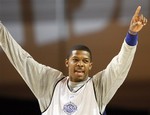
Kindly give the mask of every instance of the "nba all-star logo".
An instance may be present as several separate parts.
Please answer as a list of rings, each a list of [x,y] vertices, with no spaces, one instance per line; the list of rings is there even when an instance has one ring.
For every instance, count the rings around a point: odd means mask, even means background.
[[[67,112],[67,115],[72,115],[77,109],[77,107],[74,103],[70,102],[66,104],[65,104],[63,108],[63,110],[66,114]]]

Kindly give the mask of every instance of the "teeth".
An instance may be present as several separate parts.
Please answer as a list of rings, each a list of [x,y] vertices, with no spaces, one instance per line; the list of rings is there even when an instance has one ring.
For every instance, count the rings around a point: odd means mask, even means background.
[[[85,73],[84,72],[84,70],[78,69],[76,69],[75,72]]]
[[[83,71],[81,70],[75,70],[78,71]]]

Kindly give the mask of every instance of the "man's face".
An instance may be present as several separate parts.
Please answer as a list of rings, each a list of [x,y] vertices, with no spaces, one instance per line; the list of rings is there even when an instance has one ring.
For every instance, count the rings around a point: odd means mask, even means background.
[[[80,50],[74,50],[73,49],[72,54],[69,58],[70,59],[66,59],[66,67],[68,67],[69,75],[70,80],[73,82],[78,82],[86,80],[88,78],[89,72],[90,71],[92,67],[92,63],[91,61],[89,52]]]

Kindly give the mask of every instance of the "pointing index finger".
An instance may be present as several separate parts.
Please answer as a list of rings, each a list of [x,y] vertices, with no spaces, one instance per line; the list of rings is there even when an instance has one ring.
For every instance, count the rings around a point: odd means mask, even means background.
[[[141,6],[138,6],[135,12],[134,16],[139,16],[140,10],[141,10]]]

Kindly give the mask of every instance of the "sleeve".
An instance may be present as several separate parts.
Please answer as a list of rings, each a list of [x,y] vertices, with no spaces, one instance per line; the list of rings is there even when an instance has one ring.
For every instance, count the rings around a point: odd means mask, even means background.
[[[0,45],[10,61],[15,68],[24,80],[36,97],[36,98],[40,99],[41,98],[50,98],[51,94],[52,96],[52,91],[54,86],[58,79],[59,80],[61,76],[62,78],[62,73],[50,67],[40,64],[32,58],[33,57],[24,50],[22,48],[13,38],[8,31],[3,25],[4,24],[0,23]]]
[[[127,76],[128,73],[130,68],[133,61],[133,60],[135,53],[137,45],[134,44],[133,46],[128,44],[126,41],[127,37],[130,37],[130,41],[132,38],[136,36],[127,35],[126,38],[123,43],[120,51],[111,61],[106,68],[102,71],[93,76],[94,87],[96,92],[96,97],[101,111],[102,110],[103,112],[104,108],[112,98],[118,89],[124,81]]]

